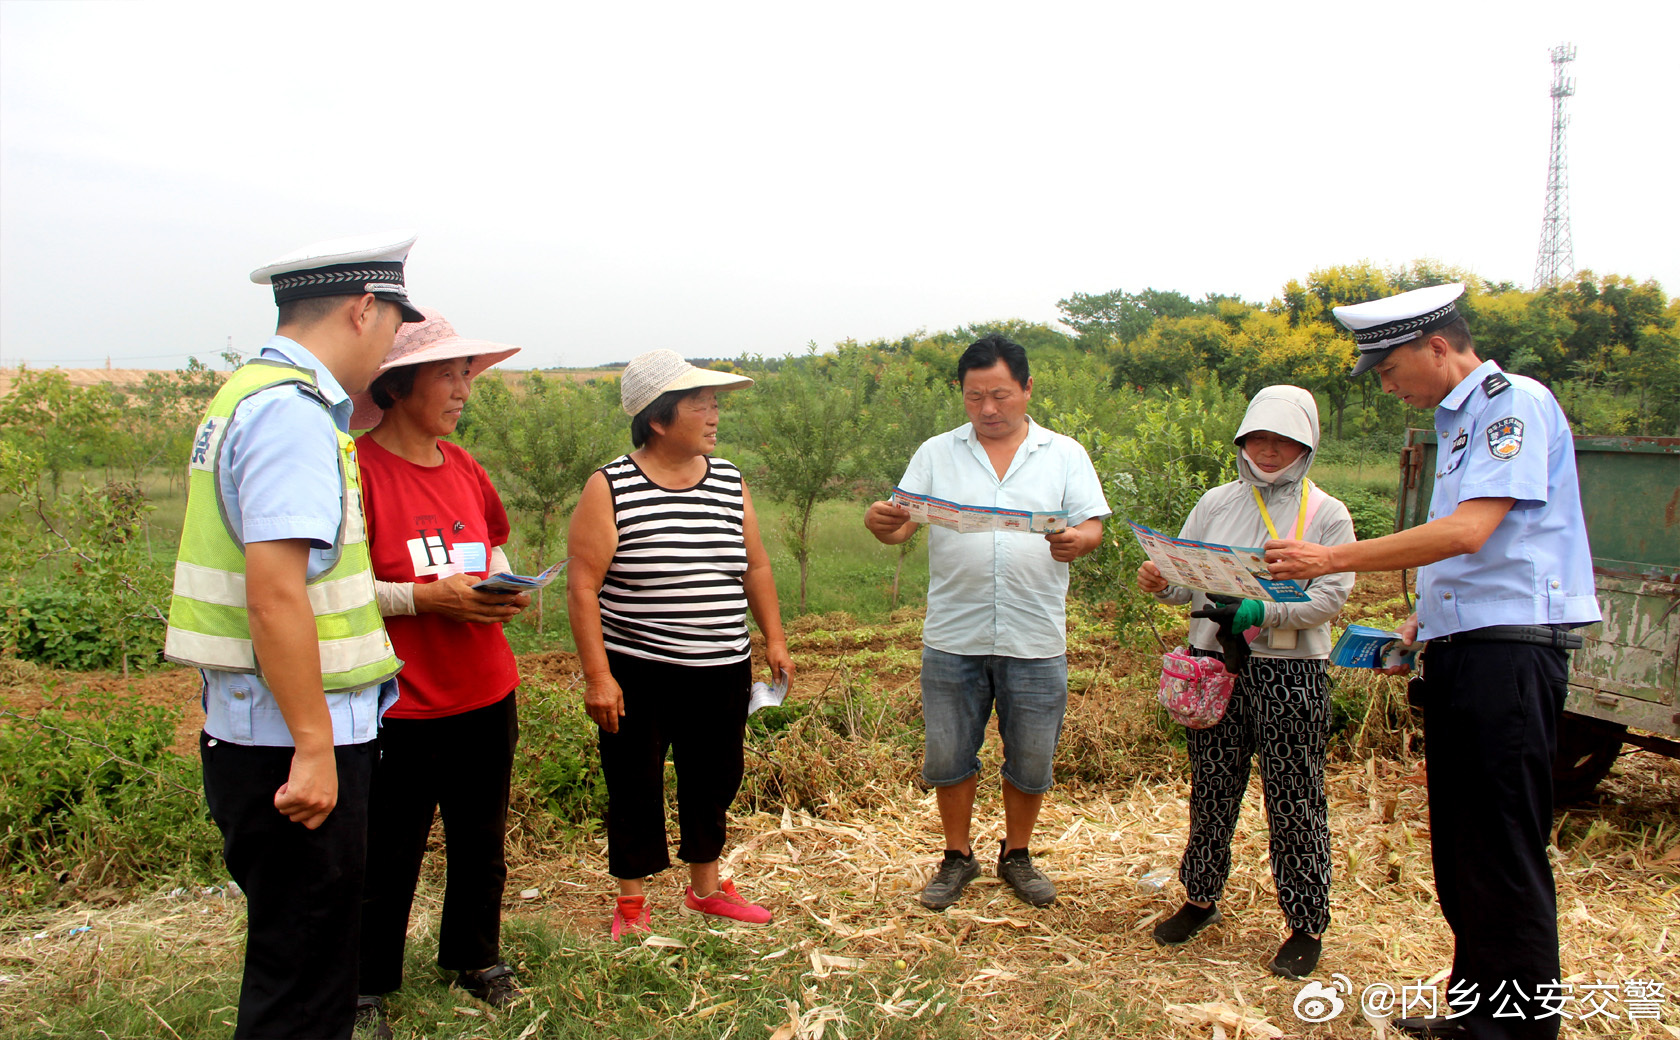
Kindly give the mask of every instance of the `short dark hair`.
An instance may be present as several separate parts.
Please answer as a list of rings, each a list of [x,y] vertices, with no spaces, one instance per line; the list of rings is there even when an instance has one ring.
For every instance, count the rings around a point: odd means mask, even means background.
[[[412,392],[418,365],[400,365],[386,370],[377,377],[369,387],[369,393],[374,403],[382,410],[392,408],[397,400],[408,397]]]
[[[657,423],[664,425],[670,424],[680,401],[699,393],[702,388],[685,390],[674,390],[663,393],[652,401],[631,419],[631,437],[634,448],[640,449],[653,435],[652,424]]]
[[[346,295],[299,298],[278,304],[278,326],[296,325],[303,327],[309,327],[324,319],[335,309],[352,297]]]
[[[295,299],[278,305],[277,327],[292,325],[307,328],[323,320],[347,301],[360,298],[360,294],[341,294]],[[382,309],[387,306],[397,307],[397,303],[377,297]]]
[[[1471,331],[1463,314],[1459,313],[1450,323],[1436,330],[1431,334],[1443,336],[1457,353],[1464,353],[1474,348],[1474,343]]]
[[[1465,317],[1460,312],[1447,324],[1424,333],[1402,347],[1418,350],[1425,348],[1432,337],[1439,336],[1446,340],[1455,353],[1462,354],[1474,350],[1474,341]]]
[[[1030,377],[1029,367],[1025,350],[1022,346],[998,334],[993,334],[976,341],[967,348],[958,360],[957,379],[960,386],[969,370],[990,368],[1000,361],[1004,362],[1020,388],[1025,389]]]

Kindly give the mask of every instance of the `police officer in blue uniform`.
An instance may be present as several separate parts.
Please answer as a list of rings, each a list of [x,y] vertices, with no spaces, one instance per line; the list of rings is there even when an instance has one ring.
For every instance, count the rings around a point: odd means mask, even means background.
[[[213,523],[237,544],[237,572],[192,563],[186,543],[213,540],[197,529],[184,533],[165,654],[202,669],[206,717],[200,742],[207,806],[223,836],[223,859],[247,898],[247,945],[235,1037],[351,1038],[357,1007],[359,912],[366,853],[369,788],[381,714],[396,699],[396,660],[379,624],[358,643],[374,662],[350,674],[371,677],[353,689],[327,689],[326,673],[334,672],[317,621],[363,585],[371,603],[372,568],[342,580],[321,580],[344,558],[348,541],[361,541],[361,508],[341,457],[355,393],[369,385],[402,323],[424,319],[406,296],[404,265],[414,234],[392,232],[309,245],[253,272],[252,281],[273,286],[279,327],[252,364],[219,393],[212,414],[240,380],[266,380],[265,372],[296,373],[240,398],[220,427],[207,418],[193,465],[214,472],[213,501],[189,501],[188,526]],[[218,657],[245,641],[223,632],[229,608],[247,621],[249,663]]]
[[[1389,1023],[1420,1036],[1556,1038],[1560,1021],[1541,998],[1561,993],[1554,883],[1546,851],[1552,822],[1552,767],[1568,672],[1567,650],[1581,644],[1572,629],[1601,620],[1580,501],[1571,431],[1559,404],[1544,385],[1477,358],[1468,326],[1456,306],[1462,284],[1434,286],[1335,310],[1336,318],[1354,332],[1361,356],[1352,376],[1375,369],[1385,390],[1416,408],[1434,408],[1440,459],[1427,523],[1393,535],[1334,547],[1281,539],[1266,545],[1273,576],[1298,580],[1332,572],[1419,569],[1416,613],[1400,629],[1408,642],[1427,641],[1421,668],[1433,864],[1439,901],[1455,937],[1449,1016]]]

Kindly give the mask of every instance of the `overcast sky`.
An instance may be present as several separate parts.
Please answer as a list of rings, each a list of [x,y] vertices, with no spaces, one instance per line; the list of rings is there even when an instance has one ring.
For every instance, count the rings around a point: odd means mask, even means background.
[[[1527,287],[1536,265],[1550,125],[1548,48],[1566,40],[1579,46],[1567,142],[1576,265],[1680,288],[1678,4],[1482,3],[933,3],[313,4],[40,3],[0,1],[0,364],[170,368],[233,346],[255,351],[273,330],[272,296],[248,272],[310,241],[406,225],[421,231],[407,275],[414,300],[439,309],[466,335],[524,346],[514,365],[595,365],[663,346],[690,356],[768,355],[1004,318],[1054,321],[1057,300],[1077,291],[1154,288],[1269,300],[1286,281],[1328,264],[1432,258]]]

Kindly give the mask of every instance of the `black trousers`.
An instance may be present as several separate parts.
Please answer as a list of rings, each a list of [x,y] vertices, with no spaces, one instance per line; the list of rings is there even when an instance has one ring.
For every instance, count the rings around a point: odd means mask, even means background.
[[[1560,1018],[1535,1018],[1545,1010],[1533,1002],[1539,986],[1556,984],[1560,977],[1555,885],[1547,854],[1552,818],[1552,770],[1557,728],[1566,693],[1568,654],[1549,647],[1509,643],[1435,643],[1425,650],[1423,705],[1433,864],[1440,907],[1455,937],[1451,1001],[1456,1012],[1476,1004],[1461,1022],[1478,1038],[1556,1038]]]
[[[482,969],[500,962],[501,907],[507,874],[504,849],[513,756],[518,736],[516,696],[512,692],[496,703],[456,715],[429,719],[385,719],[381,733],[381,758],[374,771],[370,803],[368,871],[362,904],[359,993],[384,994],[400,988],[408,920],[434,816],[441,814],[444,831],[446,882],[439,937],[438,964],[443,969],[461,971]]]
[[[608,651],[610,670],[624,693],[625,712],[616,734],[598,732],[602,766],[608,789],[607,829],[609,874],[620,879],[641,879],[670,867],[665,829],[664,763],[667,750],[671,751],[678,781],[679,860],[689,863],[708,863],[718,859],[726,837],[727,812],[744,776],[743,743],[751,674],[750,660],[719,666],[685,666],[652,661]]]
[[[223,836],[223,859],[247,899],[247,946],[235,1037],[349,1040],[352,1034],[356,987],[356,955],[366,846],[369,780],[378,751],[377,741],[335,748],[339,802],[320,828],[311,830],[290,821],[274,807],[275,792],[288,780],[293,753],[290,747],[244,746],[216,740],[201,732],[200,749],[207,805]]]
[[[1199,902],[1218,902],[1229,875],[1231,842],[1247,788],[1252,759],[1258,759],[1269,832],[1269,857],[1280,906],[1290,927],[1321,935],[1329,925],[1332,858],[1324,774],[1330,719],[1330,685],[1325,661],[1265,657],[1252,655],[1236,682],[1225,715],[1212,728],[1187,730],[1192,780],[1190,832],[1179,873],[1189,899]],[[1197,656],[1222,656],[1196,650]]]

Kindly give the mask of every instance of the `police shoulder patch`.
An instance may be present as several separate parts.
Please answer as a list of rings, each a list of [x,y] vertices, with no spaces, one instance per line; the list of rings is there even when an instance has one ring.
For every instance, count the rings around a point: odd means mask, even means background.
[[[1490,399],[1510,388],[1512,384],[1508,378],[1501,372],[1494,372],[1484,379],[1481,385],[1485,395]]]
[[[1524,423],[1519,419],[1513,416],[1497,420],[1488,426],[1486,433],[1490,454],[1497,460],[1507,461],[1517,456],[1522,447]]]

